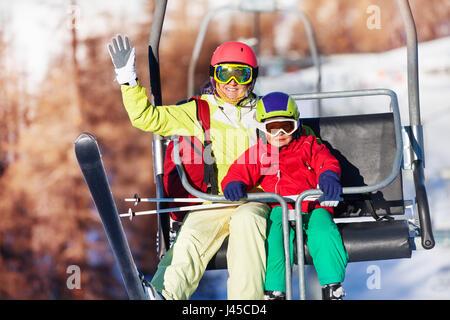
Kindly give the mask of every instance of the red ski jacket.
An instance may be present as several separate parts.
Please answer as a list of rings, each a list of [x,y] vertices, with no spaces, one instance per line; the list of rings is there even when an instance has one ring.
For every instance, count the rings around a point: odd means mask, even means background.
[[[279,194],[283,196],[298,195],[304,191],[310,189],[314,189],[318,187],[318,179],[321,173],[330,170],[334,171],[340,176],[341,173],[339,163],[336,158],[332,155],[325,145],[318,143],[315,136],[309,135],[292,140],[289,145],[281,148],[274,147],[259,140],[256,145],[250,148],[239,157],[236,160],[231,166],[221,184],[224,189],[229,182],[236,181],[242,181],[248,186],[247,191],[251,191],[254,187],[259,186],[266,192],[270,192]],[[306,213],[318,208],[324,208],[333,214],[333,207],[321,207],[318,201],[303,201],[302,208],[302,212]],[[289,205],[291,209],[293,205]]]

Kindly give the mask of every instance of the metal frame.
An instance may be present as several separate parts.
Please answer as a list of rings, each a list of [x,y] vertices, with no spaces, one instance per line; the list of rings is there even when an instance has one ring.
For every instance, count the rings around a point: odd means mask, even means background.
[[[411,145],[417,146],[412,150],[412,165],[417,196],[421,199],[419,206],[419,218],[422,229],[422,244],[424,248],[431,249],[434,245],[427,197],[424,182],[423,166],[424,160],[422,127],[420,121],[419,91],[418,78],[417,36],[414,21],[408,0],[396,0],[406,29],[407,41],[408,88],[410,123],[411,127],[410,134]],[[386,89],[377,89],[351,92],[317,93],[294,95],[294,99],[311,99],[374,95],[386,95],[390,96],[394,114],[397,151],[392,171],[389,177],[377,184],[372,186],[344,188],[344,193],[352,193],[367,192],[379,189],[388,184],[394,179],[400,169],[402,154],[402,138],[397,98],[394,92]],[[195,44],[188,71],[188,97],[194,93],[193,82],[195,67],[206,32],[206,28],[214,15],[223,10],[234,10],[239,9],[222,7],[208,14],[203,21]],[[305,25],[315,65],[318,69],[318,88],[320,88],[321,77],[320,64],[312,31],[306,18],[299,13]],[[225,201],[223,196],[212,196],[200,193],[191,187],[184,178],[183,184],[188,191],[195,196],[212,201]],[[286,247],[286,231],[288,232],[288,211],[283,208],[283,224],[286,264],[290,271],[289,251]],[[303,259],[299,259],[299,281],[303,281],[301,285],[301,299],[305,298],[304,283],[304,266]],[[301,233],[301,214],[296,214],[298,228]],[[287,299],[292,297],[290,282],[287,286]],[[308,195],[303,195],[297,199],[296,206],[297,211],[302,198]],[[167,0],[157,2],[157,7],[160,5],[165,7]],[[182,166],[177,166],[179,173],[183,176]],[[303,245],[298,244],[299,250],[303,251]],[[298,236],[297,240],[303,242],[303,237]],[[318,192],[315,190],[306,192],[309,194]],[[286,271],[286,282],[290,274]],[[283,205],[284,200],[276,198]],[[300,251],[298,257],[302,257]]]
[[[253,13],[267,12],[267,11],[243,9],[239,6],[221,6],[207,13],[207,15],[203,18],[194,46],[188,70],[188,83],[187,96],[189,97],[194,95],[195,79],[194,81],[195,74],[195,70],[199,56],[209,24],[216,15],[224,11],[237,11]],[[313,30],[308,18],[303,12],[295,8],[287,9],[278,9],[276,8],[270,12],[279,12],[289,14],[296,14],[302,22],[305,28],[312,59],[314,65],[317,70],[317,78],[315,88],[317,92],[321,92],[321,67],[320,60]],[[317,100],[317,114],[320,114],[320,100]]]
[[[390,97],[390,103],[394,118],[394,126],[396,145],[396,153],[390,175],[383,180],[373,185],[357,187],[349,187],[343,188],[343,194],[353,194],[370,192],[382,189],[391,183],[397,176],[401,168],[403,147],[402,139],[401,122],[397,97],[394,91],[386,89],[373,89],[369,90],[363,90],[332,92],[312,93],[291,95],[294,100],[306,100],[368,96],[385,95]],[[259,201],[276,200],[282,205],[283,239],[285,253],[286,283],[286,299],[292,300],[292,285],[289,244],[289,215],[285,199],[276,193],[252,193],[248,195],[248,200]],[[301,202],[308,196],[321,196],[323,192],[318,189],[311,189],[300,194],[295,203],[295,215],[297,239],[297,259],[299,278],[299,284],[300,300],[306,299],[306,292],[304,268],[304,251],[301,206]],[[174,137],[174,160],[184,188],[191,194],[206,201],[227,201],[224,196],[210,195],[199,191],[195,189],[189,184],[184,171],[179,153],[178,137]]]
[[[418,62],[417,34],[414,20],[408,0],[397,0],[397,2],[404,25],[406,33],[408,90],[408,100],[410,125],[408,135],[410,139],[411,151],[412,168],[414,180],[417,201],[418,213],[421,230],[422,246],[426,249],[430,249],[434,247],[435,243],[432,228],[427,194],[425,186],[424,167],[425,162],[424,151],[423,128],[421,123],[419,95]]]
[[[151,92],[153,105],[158,106],[162,106],[162,98],[160,72],[159,61],[159,45],[167,4],[167,0],[156,1],[154,14],[152,20],[152,24],[148,46],[148,52]],[[162,136],[154,134],[152,143],[153,159],[154,179],[156,187],[156,195],[159,199],[164,197],[163,177],[164,159],[164,140]],[[163,213],[158,213],[158,228],[157,243],[160,260],[169,248],[169,239],[165,236],[169,234],[169,221],[167,215]],[[157,202],[157,209],[163,209],[167,204]]]

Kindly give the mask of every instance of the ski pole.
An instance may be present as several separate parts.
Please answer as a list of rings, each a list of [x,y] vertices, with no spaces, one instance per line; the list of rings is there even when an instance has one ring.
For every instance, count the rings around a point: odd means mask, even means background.
[[[139,197],[138,202],[208,202],[208,200],[197,198],[140,198]],[[134,198],[125,198],[124,200],[128,202],[132,202],[137,200]]]
[[[140,202],[191,202],[207,202],[209,201],[204,199],[198,198],[139,198],[136,194],[134,198],[125,198],[124,201],[129,202],[134,202],[134,205],[136,205]]]
[[[144,211],[135,212],[130,209],[132,208],[129,208],[128,213],[124,213],[118,215],[121,217],[129,217],[130,221],[131,221],[134,216],[142,215],[146,215],[159,213],[163,213],[183,211],[192,211],[205,209],[216,208],[235,206],[236,206],[243,203],[241,202],[235,202],[231,203],[220,203],[200,205],[195,205],[179,207],[173,208],[159,209]]]
[[[125,198],[124,201],[129,202],[135,202],[135,206],[136,205],[140,202],[207,202],[209,201],[204,199],[198,198],[141,198],[136,195],[138,194],[135,194],[134,198]],[[292,195],[290,196],[284,196],[285,200],[288,202],[295,202],[298,197],[298,195]],[[320,196],[309,196],[304,199],[304,201],[313,201],[317,200]],[[267,199],[269,203],[269,201],[271,199]]]

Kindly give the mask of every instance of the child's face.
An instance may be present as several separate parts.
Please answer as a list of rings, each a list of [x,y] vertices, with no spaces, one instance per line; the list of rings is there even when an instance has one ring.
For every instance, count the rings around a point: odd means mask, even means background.
[[[292,135],[288,135],[283,133],[284,132],[280,132],[277,136],[274,137],[268,134],[266,134],[266,136],[268,143],[275,147],[280,147],[278,148],[288,145],[292,140]]]
[[[263,124],[265,127],[266,132],[266,136],[268,143],[275,147],[282,147],[287,145],[293,140],[292,134],[296,128],[296,122],[289,118],[283,117],[277,117],[273,118],[268,118]],[[268,134],[268,130],[274,134],[278,132],[275,136]],[[283,131],[285,131],[291,134],[288,134]],[[277,131],[282,128],[283,130]]]

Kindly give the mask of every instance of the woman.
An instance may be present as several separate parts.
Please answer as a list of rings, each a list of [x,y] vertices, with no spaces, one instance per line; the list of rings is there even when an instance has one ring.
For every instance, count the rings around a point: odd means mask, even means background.
[[[221,246],[226,237],[230,237],[228,242],[227,261],[229,276],[227,286],[229,299],[262,299],[264,295],[264,283],[266,263],[265,245],[266,233],[266,224],[269,208],[265,203],[250,202],[239,206],[198,211],[186,215],[176,241],[161,260],[151,283],[150,294],[156,298],[175,299],[188,299],[196,289],[208,263]],[[257,77],[258,69],[257,59],[251,48],[241,42],[228,42],[219,46],[213,53],[210,65],[210,81],[214,92],[200,96],[209,103],[212,146],[212,152],[216,161],[216,171],[220,195],[222,192],[220,184],[229,167],[239,155],[256,142],[256,130],[257,122],[254,117],[257,98],[252,92]],[[203,142],[202,129],[196,119],[197,106],[194,100],[183,104],[156,107],[151,104],[146,95],[146,89],[140,86],[135,70],[135,49],[130,47],[129,39],[118,36],[109,46],[109,51],[115,67],[117,81],[121,84],[123,103],[133,126],[142,130],[165,136],[177,135],[198,137]]]

